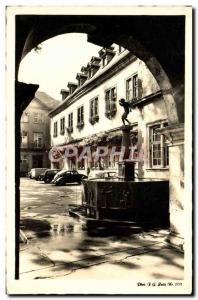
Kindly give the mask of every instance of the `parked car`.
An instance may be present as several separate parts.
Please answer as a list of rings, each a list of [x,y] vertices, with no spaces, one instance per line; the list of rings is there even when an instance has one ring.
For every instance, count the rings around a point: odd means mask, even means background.
[[[38,176],[38,181],[42,181],[44,177],[45,173],[47,170],[43,172]]]
[[[75,182],[79,184],[81,183],[83,179],[87,178],[87,176],[83,174],[78,173],[76,170],[66,171],[67,170],[62,170],[62,171],[56,174],[54,178],[53,183],[58,186],[65,185],[67,183],[73,183]]]
[[[64,169],[60,171],[54,176],[54,177],[52,181],[52,183],[56,183],[55,182],[58,178],[62,176],[62,174],[66,172],[66,170]]]
[[[49,169],[45,171],[44,174],[43,176],[42,174],[41,180],[45,182],[46,183],[50,183],[53,179],[56,174],[61,170],[58,169]]]
[[[46,168],[34,168],[30,170],[30,172],[29,176],[31,179],[35,179],[38,180],[39,175],[48,169]]]
[[[116,178],[118,177],[118,173],[116,171],[98,170],[94,170],[90,172],[88,178],[91,179],[97,178],[102,179],[107,179]]]

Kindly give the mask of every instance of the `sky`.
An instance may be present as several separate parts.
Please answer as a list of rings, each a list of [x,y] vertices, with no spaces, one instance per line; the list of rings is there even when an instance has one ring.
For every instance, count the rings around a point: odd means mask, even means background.
[[[60,35],[43,42],[41,45],[41,50],[36,52],[34,49],[29,53],[26,56],[22,61],[20,65],[19,74],[18,78],[20,82],[39,84],[39,91],[43,91],[52,97],[57,100],[61,100],[60,89],[67,89],[67,84],[69,81],[76,82],[76,74],[80,71],[81,67],[89,62],[92,56],[98,56],[98,51],[102,48],[87,42],[87,34],[73,33],[70,34],[66,34]]]

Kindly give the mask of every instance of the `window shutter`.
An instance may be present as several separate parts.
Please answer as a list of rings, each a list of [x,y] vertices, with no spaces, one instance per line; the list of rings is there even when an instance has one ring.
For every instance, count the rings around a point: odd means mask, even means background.
[[[96,98],[95,101],[95,114],[97,117],[98,113],[98,98]]]
[[[139,78],[138,79],[138,99],[141,99],[143,96],[142,80]]]

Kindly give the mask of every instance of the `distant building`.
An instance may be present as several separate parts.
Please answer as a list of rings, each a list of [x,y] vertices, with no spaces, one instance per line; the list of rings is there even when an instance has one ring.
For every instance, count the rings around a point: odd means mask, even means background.
[[[118,150],[121,144],[122,134],[121,128],[122,124],[121,117],[123,113],[123,109],[118,102],[120,98],[124,98],[135,106],[128,118],[133,127],[131,134],[131,142],[135,149],[134,154],[134,160],[138,152],[142,151],[142,159],[136,163],[136,171],[139,177],[156,178],[169,178],[169,172],[168,149],[163,136],[158,134],[156,130],[163,127],[168,126],[166,110],[162,92],[156,80],[143,62],[127,50],[117,45],[113,44],[110,48],[102,48],[99,52],[99,56],[91,58],[87,65],[81,68],[81,72],[76,75],[77,83],[68,82],[67,89],[61,89],[62,101],[55,109],[50,112],[51,122],[51,136],[52,146],[59,146],[64,148],[68,145],[74,145],[78,147],[78,155],[82,150],[82,146],[91,146],[93,154],[97,145],[108,145],[109,148],[116,146]],[[68,169],[76,169],[87,174],[87,169],[95,170],[100,169],[117,170],[118,166],[118,156],[113,158],[108,155],[96,163],[86,160],[79,162],[73,159],[64,159],[51,165],[51,166]]]
[[[49,163],[48,153],[50,146],[50,126],[49,111],[56,107],[59,103],[59,101],[55,100],[45,93],[43,92],[37,92],[34,98],[25,110],[21,118],[21,146],[20,155],[21,159],[20,164],[20,169],[21,175],[27,173],[30,169],[35,168],[46,167],[50,167],[50,161]]]

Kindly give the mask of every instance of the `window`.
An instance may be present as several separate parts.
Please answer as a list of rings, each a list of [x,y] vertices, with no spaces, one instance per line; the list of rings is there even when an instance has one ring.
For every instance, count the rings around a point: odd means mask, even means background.
[[[21,119],[22,120],[20,121],[25,123],[26,121],[26,123],[29,122],[29,114],[26,112],[24,112]]]
[[[21,163],[23,164],[27,164],[28,162],[28,156],[26,155],[21,155]]]
[[[80,78],[79,76],[78,82],[78,86],[82,86],[85,82],[88,76],[81,76]]]
[[[39,115],[39,121],[40,123],[44,123],[44,116],[41,112]]]
[[[33,135],[34,143],[34,147],[37,148],[42,148],[43,146],[43,133],[35,132],[34,133],[34,137]]]
[[[28,133],[26,131],[22,131],[21,134],[21,147],[23,148],[27,148],[28,144]]]
[[[34,113],[34,121],[33,119],[34,123],[39,123],[39,114],[38,113]]]
[[[133,97],[134,99],[138,97],[138,78],[137,74],[133,76]]]
[[[69,82],[67,86],[68,86],[69,90],[69,93],[70,95],[73,94],[77,87],[77,84]]]
[[[163,127],[167,127],[169,123],[165,122],[163,123],[157,124],[153,126],[151,126],[149,131],[150,137],[150,143],[149,147],[150,157],[150,167],[153,168],[164,168],[168,166],[169,164],[168,150],[168,146],[165,143],[164,136],[157,132],[156,130],[161,128]]]
[[[104,56],[102,59],[102,67],[105,67],[108,63],[107,56]]]
[[[68,126],[67,130],[68,132],[72,132],[73,130],[73,113],[70,113],[68,116]]]
[[[58,127],[57,121],[55,122],[54,123],[54,133],[53,137],[57,137],[58,133],[58,129],[57,131]]]
[[[61,118],[60,123],[60,134],[63,135],[64,135],[65,131],[65,118],[63,118],[65,117]]]
[[[42,113],[34,113],[33,116],[33,122],[36,123],[43,123],[44,121],[44,117]]]
[[[77,126],[80,130],[81,129],[84,127],[84,106],[82,106],[78,108],[77,111]]]
[[[93,75],[93,69],[91,68],[89,68],[88,73],[88,78],[90,79]]]
[[[77,164],[77,168],[83,170],[85,170],[85,159],[81,159],[81,161],[78,161]]]
[[[134,100],[132,99],[137,99],[138,97],[138,75],[137,74],[133,75],[133,76],[126,80],[126,100],[129,101]]]
[[[123,52],[125,49],[124,47],[120,46],[118,48],[118,52],[119,54]]]
[[[111,61],[115,54],[114,50],[113,52],[114,47],[109,47],[111,48],[104,48],[99,51],[100,59],[102,60],[101,65],[102,63],[102,67],[104,67]]]
[[[96,124],[94,123],[98,122],[99,118],[98,111],[98,97],[93,99],[90,102],[90,118],[89,120],[91,124]]]
[[[110,119],[115,116],[117,110],[116,103],[117,96],[116,93],[116,89],[115,87],[110,89],[105,92],[105,113],[106,117],[108,117]]]
[[[113,57],[114,56],[110,55],[107,54],[103,56],[102,61],[102,67],[104,67],[109,64],[109,63]]]

